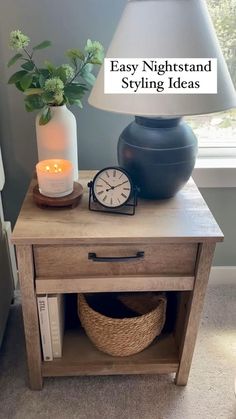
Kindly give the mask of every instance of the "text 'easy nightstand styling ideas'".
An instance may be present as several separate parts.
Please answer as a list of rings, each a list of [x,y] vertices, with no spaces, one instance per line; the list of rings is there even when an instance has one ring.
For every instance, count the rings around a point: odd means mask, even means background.
[[[197,154],[197,140],[191,128],[182,117],[189,115],[199,115],[222,111],[236,106],[235,90],[214,30],[205,0],[190,0],[186,1],[174,0],[128,0],[120,19],[106,54],[105,62],[101,68],[88,100],[91,105],[99,109],[123,114],[134,115],[135,119],[121,133],[118,143],[118,161],[120,166],[127,170],[138,187],[143,198],[162,199],[173,197],[188,180],[194,167]],[[209,75],[209,81],[203,81],[208,88],[213,81],[213,74],[202,70],[198,73],[193,63],[198,59],[213,59],[217,61],[217,91],[202,91],[193,87],[187,89],[187,80],[193,80],[193,74],[197,74],[198,84],[200,74]],[[195,71],[185,72],[187,62]],[[165,78],[168,80],[164,90],[159,90]],[[177,63],[183,59],[179,69]],[[172,69],[172,59],[176,70]],[[128,71],[123,67],[130,66]],[[137,64],[137,58],[141,63]]]

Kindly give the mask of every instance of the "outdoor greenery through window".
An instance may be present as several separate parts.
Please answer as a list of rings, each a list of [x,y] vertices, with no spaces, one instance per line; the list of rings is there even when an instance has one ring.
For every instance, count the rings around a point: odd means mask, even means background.
[[[236,156],[236,109],[228,111],[214,114],[199,116],[188,118],[188,120],[198,138],[199,146],[199,155],[210,156]],[[208,7],[224,56],[228,66],[229,71],[235,87],[236,87],[236,0],[207,0]]]

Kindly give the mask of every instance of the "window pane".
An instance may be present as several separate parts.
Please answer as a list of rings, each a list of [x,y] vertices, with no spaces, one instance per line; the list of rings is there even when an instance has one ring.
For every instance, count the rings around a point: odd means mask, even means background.
[[[197,116],[186,118],[194,130],[198,138],[199,146],[206,150],[213,147],[217,149],[223,153],[222,148],[231,148],[236,155],[236,109],[211,115]],[[235,87],[236,87],[236,0],[207,0],[208,7],[219,41],[222,50]]]

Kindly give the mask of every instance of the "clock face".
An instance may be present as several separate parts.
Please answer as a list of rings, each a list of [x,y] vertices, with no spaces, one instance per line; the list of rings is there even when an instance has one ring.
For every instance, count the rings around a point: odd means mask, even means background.
[[[116,168],[108,168],[100,171],[96,176],[94,180],[93,186],[93,190],[95,197],[99,203],[106,207],[114,208],[119,207],[123,205],[127,202],[130,197],[132,189],[131,183],[126,173],[120,169]]]

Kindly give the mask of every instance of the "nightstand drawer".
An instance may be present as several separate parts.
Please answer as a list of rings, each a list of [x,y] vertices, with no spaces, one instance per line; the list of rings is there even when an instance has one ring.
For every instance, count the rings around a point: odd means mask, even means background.
[[[118,275],[153,275],[168,274],[189,275],[194,274],[198,244],[189,244],[150,244],[98,245],[51,245],[46,246],[42,245],[34,246],[34,256],[36,275],[38,277],[56,277],[61,278],[92,276],[100,277]]]

